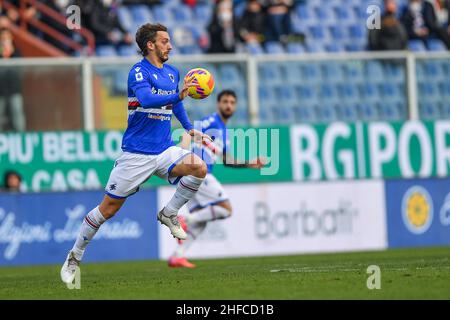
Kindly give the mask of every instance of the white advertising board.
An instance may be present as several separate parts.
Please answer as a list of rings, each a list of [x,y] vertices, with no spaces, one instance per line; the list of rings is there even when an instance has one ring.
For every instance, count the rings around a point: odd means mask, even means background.
[[[188,251],[187,257],[196,258],[256,256],[306,253],[383,249],[387,247],[384,183],[379,179],[369,181],[341,181],[329,182],[229,185],[225,186],[234,210],[233,214],[229,219],[210,222],[205,230]],[[160,241],[160,258],[165,259],[171,255],[177,244],[166,227],[162,227],[159,233]],[[176,190],[170,187],[165,187],[158,190],[159,207],[164,206]],[[180,213],[188,214],[185,206]]]

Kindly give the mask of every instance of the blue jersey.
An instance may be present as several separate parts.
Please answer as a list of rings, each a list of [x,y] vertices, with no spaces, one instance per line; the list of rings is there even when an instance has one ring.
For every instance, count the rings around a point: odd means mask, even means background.
[[[122,150],[128,152],[135,153],[156,155],[161,153],[168,148],[174,145],[171,136],[171,120],[173,112],[186,130],[194,128],[187,117],[186,112],[179,96],[178,91],[179,73],[177,69],[165,63],[161,69],[151,64],[148,60],[144,58],[132,67],[128,79],[128,125],[123,137],[122,144]]]
[[[203,159],[207,166],[208,172],[211,173],[214,165],[216,161],[216,157],[219,156],[221,157],[226,154],[229,143],[227,129],[226,124],[222,120],[219,114],[214,113],[201,119],[202,132],[210,135],[213,139],[213,143],[217,150],[219,150],[224,154],[215,155],[209,148],[205,147],[199,147],[194,145],[193,152]]]

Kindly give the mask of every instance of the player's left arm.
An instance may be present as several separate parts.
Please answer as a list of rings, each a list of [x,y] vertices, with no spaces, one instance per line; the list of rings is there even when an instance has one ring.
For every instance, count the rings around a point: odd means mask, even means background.
[[[182,102],[180,102],[173,106],[173,112],[176,117],[190,136],[193,138],[194,142],[208,143],[212,141],[212,138],[210,137],[206,134],[201,131],[194,129],[194,127],[190,121],[186,111]]]
[[[267,159],[264,157],[259,157],[253,160],[242,163],[242,161],[238,161],[227,152],[228,147],[226,145],[221,149],[214,144],[211,139],[209,140],[203,140],[203,145],[207,148],[214,154],[218,156],[222,155],[223,163],[225,166],[235,168],[250,168],[259,169],[263,167],[267,164]],[[226,140],[228,139],[223,139]]]
[[[173,106],[172,110],[174,114],[185,130],[189,132],[189,131],[194,129],[194,127],[191,122],[188,116],[185,108],[182,102],[180,101]]]
[[[180,145],[179,146],[184,149],[189,150],[191,149],[191,143],[192,139],[190,135],[188,133],[184,133],[181,139]]]

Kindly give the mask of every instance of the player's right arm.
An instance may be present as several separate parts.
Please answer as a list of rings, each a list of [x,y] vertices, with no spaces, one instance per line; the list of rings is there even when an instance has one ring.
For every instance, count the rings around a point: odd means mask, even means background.
[[[180,147],[184,149],[190,150],[192,146],[191,145],[193,139],[195,141],[193,142],[201,143],[208,148],[210,148],[213,152],[217,151],[213,144],[210,142],[212,142],[212,138],[206,134],[200,131],[193,129],[188,132],[185,132],[182,137],[181,144],[180,142]]]
[[[230,156],[226,153],[224,153],[223,156],[223,162],[224,166],[235,168],[248,168],[259,169],[265,166],[267,162],[265,158],[263,157],[259,157],[251,161],[240,163],[234,158]]]
[[[141,107],[146,108],[160,108],[164,106],[172,104],[173,105],[178,103],[183,100],[186,96],[184,91],[177,93],[166,95],[159,95],[152,92],[151,82],[150,75],[147,71],[141,68],[134,68],[130,71],[129,78],[129,85],[138,100]]]
[[[184,149],[189,150],[191,149],[191,142],[192,140],[191,135],[186,132],[185,132],[182,137],[181,144],[180,142],[180,147]]]

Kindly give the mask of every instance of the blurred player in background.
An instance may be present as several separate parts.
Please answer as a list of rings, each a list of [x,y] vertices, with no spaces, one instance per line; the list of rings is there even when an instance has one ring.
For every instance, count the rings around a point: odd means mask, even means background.
[[[195,195],[187,204],[190,214],[184,217],[179,217],[182,226],[187,232],[187,239],[179,242],[174,254],[170,257],[168,263],[170,267],[182,267],[193,268],[196,266],[188,261],[185,257],[186,252],[195,240],[203,231],[209,221],[229,218],[232,213],[232,207],[227,195],[222,186],[212,173],[214,164],[217,156],[222,156],[224,165],[229,167],[238,168],[252,168],[259,169],[263,167],[265,160],[261,158],[245,163],[239,163],[227,153],[229,143],[226,124],[235,112],[237,101],[237,97],[234,91],[230,90],[225,90],[218,93],[217,104],[217,112],[203,118],[202,121],[202,131],[213,138],[215,142],[203,144],[195,142],[193,148],[194,153],[202,157],[207,165],[208,172],[202,184]],[[181,146],[184,148],[191,148],[191,136],[184,134]]]
[[[171,138],[171,118],[173,112],[189,135],[198,139],[209,138],[201,132],[195,131],[185,111],[182,101],[188,94],[188,89],[193,85],[191,80],[185,80],[181,91],[178,91],[179,71],[166,63],[172,48],[166,26],[158,24],[145,24],[136,32],[136,41],[144,58],[132,67],[128,80],[128,125],[123,137],[122,146],[123,153],[116,161],[106,187],[106,193],[101,204],[88,213],[83,222],[74,246],[68,254],[61,271],[61,280],[66,283],[72,283],[78,266],[83,256],[87,245],[104,222],[115,215],[128,197],[138,191],[140,185],[146,181],[154,174],[174,184],[178,184],[175,194],[165,207],[158,213],[157,219],[169,228],[173,236],[179,239],[186,239],[186,234],[180,225],[177,216],[178,210],[192,198],[202,183],[207,171],[204,161],[190,151],[175,146]]]
[[[3,190],[7,192],[21,192],[25,191],[25,189],[22,183],[22,178],[21,176],[18,172],[11,170],[4,172],[4,177]]]

